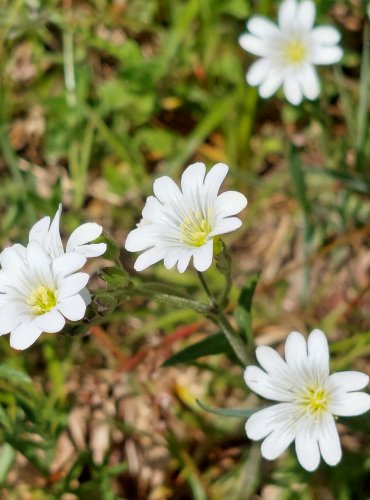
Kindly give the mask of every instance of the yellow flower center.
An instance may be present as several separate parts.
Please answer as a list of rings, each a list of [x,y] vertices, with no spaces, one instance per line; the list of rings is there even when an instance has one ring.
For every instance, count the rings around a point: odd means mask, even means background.
[[[321,387],[316,388],[314,387],[308,387],[302,396],[301,402],[302,406],[306,407],[310,412],[314,414],[318,414],[322,412],[327,410],[328,406],[328,391]]]
[[[46,313],[53,309],[56,305],[57,301],[56,291],[49,289],[44,286],[39,286],[30,296],[27,300],[27,304],[32,307],[36,315],[41,315]]]
[[[180,226],[181,238],[181,242],[182,242],[194,247],[199,247],[203,245],[208,241],[208,237],[211,231],[211,227],[209,222],[205,217],[204,219],[200,212],[194,212],[194,213],[185,217],[183,221]]]
[[[307,49],[299,39],[287,42],[283,50],[283,54],[285,59],[288,63],[295,64],[299,64],[305,60],[307,55]]]

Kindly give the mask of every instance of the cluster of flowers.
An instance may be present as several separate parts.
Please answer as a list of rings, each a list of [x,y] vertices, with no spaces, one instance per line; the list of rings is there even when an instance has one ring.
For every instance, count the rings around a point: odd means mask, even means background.
[[[245,371],[245,383],[261,397],[280,402],[257,412],[246,423],[246,433],[251,440],[263,440],[261,453],[266,459],[275,460],[294,440],[299,463],[310,472],[318,467],[321,455],[327,464],[336,465],[341,458],[341,448],[334,417],[358,415],[370,410],[370,395],[357,391],[368,385],[369,377],[363,373],[350,371],[329,375],[329,354],[326,336],[319,330],[314,330],[307,340],[299,333],[293,332],[288,336],[285,346],[285,362],[272,347],[257,347],[256,356],[263,369],[249,365]],[[106,243],[91,243],[101,235],[102,227],[95,223],[84,223],[72,233],[64,250],[59,227],[62,208],[60,206],[53,220],[46,216],[32,227],[27,246],[16,244],[4,250],[0,255],[0,335],[10,333],[10,345],[17,349],[26,349],[44,332],[55,333],[62,330],[66,320],[75,321],[81,320],[91,299],[86,287],[89,275],[80,271],[88,258],[104,255]],[[147,198],[139,225],[127,235],[125,247],[130,252],[142,252],[135,262],[135,270],[141,271],[162,260],[167,270],[176,266],[179,272],[185,272],[192,258],[196,270],[203,273],[212,265],[214,251],[219,251],[219,236],[241,227],[241,220],[235,216],[247,206],[247,199],[242,193],[234,191],[218,193],[228,171],[228,166],[219,162],[207,173],[204,163],[195,163],[185,170],[181,178],[181,190],[169,176],[159,177],[153,184],[154,195]],[[263,17],[254,17],[247,23],[250,33],[239,38],[243,48],[263,58],[248,71],[247,80],[253,85],[260,85],[260,94],[268,98],[282,83],[287,97],[293,104],[298,104],[304,95],[310,99],[318,97],[319,85],[313,64],[335,63],[342,55],[341,49],[335,46],[339,39],[337,31],[332,27],[312,28],[316,9],[311,0],[304,0],[299,4],[294,0],[283,0],[279,12],[279,29]]]
[[[95,223],[86,223],[77,228],[71,235],[64,250],[60,235],[59,225],[62,209],[61,204],[52,222],[49,217],[44,217],[31,228],[27,246],[16,244],[3,250],[0,256],[1,269],[0,274],[0,335],[10,333],[10,345],[16,349],[26,349],[36,341],[42,332],[55,333],[63,329],[66,319],[73,321],[80,320],[84,317],[87,305],[92,301],[86,286],[90,275],[79,271],[86,262],[87,258],[102,255],[106,249],[106,243],[88,244],[102,234],[102,227]]]
[[[274,460],[295,440],[298,460],[305,469],[312,471],[319,465],[320,453],[328,465],[336,465],[341,457],[341,447],[333,415],[340,416],[358,415],[370,410],[370,395],[356,391],[368,385],[369,377],[361,372],[341,372],[329,376],[329,355],[326,337],[320,330],[314,330],[306,341],[300,333],[293,332],[288,336],[285,347],[285,363],[276,351],[267,346],[257,347],[256,356],[264,371],[255,366],[248,366],[245,371],[245,380],[249,388],[264,398],[280,402],[255,413],[246,423],[246,433],[251,440],[264,439],[261,450],[266,459]],[[71,234],[64,251],[59,229],[61,205],[53,220],[46,216],[32,227],[27,247],[16,244],[0,253],[0,334],[11,333],[10,340],[11,346],[17,349],[27,349],[43,332],[56,333],[64,327],[65,318],[72,321],[81,320],[91,299],[86,286],[89,276],[85,273],[79,272],[88,258],[102,255],[106,249],[105,243],[91,243],[102,234],[102,227],[95,223],[85,223]],[[138,227],[130,232],[126,240],[126,249],[130,251],[142,251],[135,264],[135,270],[140,271],[161,260],[168,270],[176,265],[180,272],[184,272],[192,257],[195,268],[202,273],[212,264],[214,244],[218,237],[239,228],[242,220],[234,216],[246,207],[248,201],[243,194],[235,191],[218,192],[229,168],[223,164],[217,164],[206,174],[205,164],[197,163],[188,167],[181,177],[181,190],[172,179],[166,176],[158,178],[154,183],[154,195],[147,198]]]

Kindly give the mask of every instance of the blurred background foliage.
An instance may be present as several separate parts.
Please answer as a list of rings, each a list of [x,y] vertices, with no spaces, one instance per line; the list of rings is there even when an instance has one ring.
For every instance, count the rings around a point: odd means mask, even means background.
[[[336,68],[319,68],[322,85],[320,100],[295,108],[283,101],[282,94],[264,102],[245,82],[245,71],[253,59],[239,48],[237,41],[249,16],[258,13],[275,17],[278,3],[268,0],[0,0],[0,247],[26,241],[30,225],[45,214],[52,215],[61,199],[64,205],[63,232],[68,235],[83,220],[97,220],[121,247],[128,231],[135,225],[155,177],[166,173],[178,178],[183,168],[196,159],[210,166],[222,160],[232,167],[228,183],[248,195],[249,204],[242,229],[227,238],[233,257],[235,282],[228,311],[251,344],[251,311],[245,302],[252,277],[261,272],[252,308],[254,342],[278,347],[291,329],[307,332],[312,327],[321,327],[330,338],[334,369],[356,368],[369,373],[370,204],[369,147],[368,139],[369,25],[366,0],[316,0],[318,24],[334,23],[341,32],[345,57]],[[26,353],[10,350],[7,337],[0,337],[0,477],[1,499],[197,499],[364,499],[370,497],[369,417],[339,424],[345,451],[343,462],[334,470],[323,465],[313,476],[301,470],[292,452],[273,463],[261,461],[258,444],[249,443],[244,432],[244,419],[210,415],[196,406],[195,397],[214,407],[252,407],[259,402],[244,386],[241,369],[214,339],[203,352],[197,348],[161,367],[171,355],[218,332],[194,311],[169,308],[141,298],[127,300],[118,307],[109,297],[95,303],[95,309],[105,318],[85,335],[45,335]],[[145,273],[145,280],[162,280],[181,287],[186,294],[204,300],[194,272],[167,272],[160,263]],[[98,270],[113,263],[103,259],[87,266],[96,287],[104,285]],[[222,277],[212,268],[206,275],[214,291],[222,287]],[[133,256],[121,252],[123,266],[132,272]],[[103,276],[108,282],[118,278]]]

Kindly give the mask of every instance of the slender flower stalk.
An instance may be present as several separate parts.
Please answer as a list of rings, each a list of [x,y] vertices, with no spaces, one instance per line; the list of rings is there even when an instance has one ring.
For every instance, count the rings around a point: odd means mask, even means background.
[[[234,216],[244,209],[247,204],[247,200],[243,194],[235,191],[228,191],[218,195],[221,185],[228,172],[228,166],[220,163],[215,165],[206,175],[206,169],[204,163],[196,163],[189,166],[181,176],[181,190],[170,177],[164,176],[157,179],[153,184],[154,196],[148,197],[142,213],[142,218],[136,229],[129,233],[125,243],[125,248],[131,252],[143,252],[135,262],[135,270],[141,271],[163,259],[166,269],[171,269],[176,265],[179,272],[185,272],[192,258],[197,271],[203,272],[211,266],[214,250],[214,245],[218,240],[218,236],[238,229],[242,223],[240,219]]]
[[[367,412],[370,408],[370,396],[359,390],[367,386],[369,379],[368,375],[354,371],[347,371],[329,374],[329,355],[327,339],[322,331],[317,329],[312,331],[307,340],[298,332],[289,333],[285,346],[285,362],[275,350],[267,346],[257,347],[256,356],[263,370],[256,366],[248,366],[245,372],[245,381],[249,388],[262,397],[279,403],[257,412],[250,417],[246,424],[246,433],[251,440],[263,440],[261,450],[263,457],[269,460],[274,460],[286,450],[294,440],[299,463],[308,471],[313,471],[318,467],[321,456],[328,465],[334,466],[341,460],[342,452],[338,433],[335,423],[335,416],[354,416]]]
[[[337,45],[340,40],[340,33],[334,27],[328,26],[314,27],[316,11],[314,2],[310,0],[283,0],[278,10],[278,25],[273,24],[270,20],[262,16],[254,16],[248,21],[247,26],[249,32],[240,36],[239,43],[243,49],[261,58],[252,64],[246,75],[247,82],[253,86],[259,86],[259,93],[262,98],[269,98],[282,86],[287,100],[294,105],[299,105],[304,97],[310,100],[315,100],[320,92],[320,83],[315,69],[315,65],[325,65],[337,63],[342,57],[343,53],[342,49]]]

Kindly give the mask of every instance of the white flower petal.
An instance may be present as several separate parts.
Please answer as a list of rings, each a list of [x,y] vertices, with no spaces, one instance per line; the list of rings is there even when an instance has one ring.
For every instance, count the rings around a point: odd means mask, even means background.
[[[320,90],[320,84],[319,79],[317,73],[315,69],[312,65],[307,63],[302,69],[302,70],[299,74],[299,80],[303,94],[310,100],[315,100],[319,96]]]
[[[92,301],[90,293],[86,287],[79,292],[79,294],[84,301],[86,306],[88,306]]]
[[[268,76],[272,68],[271,61],[265,58],[262,58],[255,61],[250,67],[246,75],[246,79],[249,85],[253,86],[260,85]]]
[[[310,360],[314,362],[316,366],[320,368],[321,373],[325,374],[326,378],[329,374],[329,354],[328,343],[325,335],[320,329],[314,329],[310,334],[307,341],[308,356]]]
[[[0,309],[0,335],[3,335],[9,333],[16,328],[19,324],[28,319],[29,314],[27,314],[25,306],[20,304],[14,303],[10,303],[6,302]]]
[[[333,416],[329,414],[327,414],[322,417],[322,421],[320,422],[318,438],[319,446],[321,454],[324,460],[328,465],[333,466],[337,465],[341,459],[342,453],[341,446],[338,433]]]
[[[221,163],[217,163],[210,169],[205,178],[204,183],[205,189],[209,192],[211,197],[215,198],[217,195],[222,183],[227,175],[229,168],[226,164]]]
[[[144,225],[132,230],[127,236],[125,243],[125,249],[131,252],[142,251],[147,249],[153,246],[153,233],[154,229],[152,224]]]
[[[268,346],[259,346],[256,350],[256,356],[258,361],[263,369],[269,374],[276,377],[281,376],[286,376],[288,370],[287,365],[281,357],[276,350]]]
[[[216,225],[211,232],[209,236],[211,237],[228,233],[237,230],[242,224],[241,220],[239,218],[233,217],[228,217],[217,221]]]
[[[150,195],[147,199],[144,207],[142,213],[143,218],[151,222],[161,222],[164,218],[163,206],[156,197]]]
[[[283,75],[282,71],[275,70],[271,70],[269,75],[262,83],[258,90],[259,94],[262,98],[268,98],[272,96],[279,88],[283,82]]]
[[[211,266],[212,262],[213,254],[213,240],[209,240],[204,246],[198,248],[193,251],[193,256],[194,266],[199,272],[203,272],[207,270]]]
[[[261,453],[264,458],[268,460],[274,460],[282,454],[289,446],[293,442],[295,435],[292,426],[284,426],[281,428],[275,429],[272,433],[268,435],[261,445]]]
[[[244,373],[244,379],[248,387],[257,394],[266,399],[275,401],[288,402],[292,400],[292,395],[282,387],[281,380],[275,378],[269,375],[259,368],[255,366],[248,366]]]
[[[102,255],[106,252],[107,248],[107,244],[105,243],[98,243],[94,244],[92,243],[90,244],[85,245],[77,247],[76,246],[75,252],[77,252],[88,258],[98,257]]]
[[[339,47],[335,46],[331,47],[319,46],[313,50],[310,59],[310,63],[317,65],[323,65],[334,64],[340,61],[343,55],[343,50]]]
[[[262,39],[269,37],[278,37],[281,33],[278,27],[267,18],[263,16],[256,15],[249,20],[247,24],[247,28],[250,33]]]
[[[329,408],[331,413],[337,416],[354,416],[362,414],[366,412],[370,409],[370,395],[362,392],[349,392],[351,393],[346,393],[335,399],[329,403]]]
[[[182,193],[186,196],[190,196],[193,191],[198,189],[203,184],[206,171],[205,163],[197,162],[187,167],[184,171],[181,177],[181,187]]]
[[[315,3],[310,0],[302,0],[297,6],[297,20],[299,25],[301,29],[308,31],[312,29],[315,19],[316,14]]]
[[[328,383],[329,381],[329,387],[332,387],[338,391],[345,392],[356,391],[362,389],[368,385],[369,381],[369,376],[365,373],[354,371],[344,371],[335,373],[329,376]]]
[[[187,250],[180,247],[175,247],[168,250],[164,258],[164,264],[167,270],[173,268],[178,261],[181,256],[182,252],[183,254]]]
[[[50,218],[51,217],[48,216],[44,217],[33,225],[30,231],[29,236],[29,241],[36,241],[43,245],[44,243],[45,245],[45,238],[47,238],[48,232],[50,225]]]
[[[58,279],[63,278],[79,270],[83,267],[86,262],[86,258],[82,254],[76,253],[70,253],[61,255],[54,259],[52,263],[52,268],[54,276]]]
[[[319,45],[327,45],[325,46],[336,45],[340,41],[341,37],[339,31],[335,28],[331,26],[321,26],[313,29],[311,33],[311,37],[314,42]]]
[[[153,190],[155,195],[161,203],[172,201],[177,201],[182,198],[182,194],[180,190],[174,181],[170,177],[166,176],[162,176],[154,181]]]
[[[57,308],[68,320],[75,321],[81,320],[84,316],[86,311],[86,304],[83,298],[79,295],[73,295],[73,296],[66,298],[62,300],[57,304]]]
[[[239,38],[239,43],[242,48],[253,55],[265,57],[269,52],[265,42],[258,38],[252,35],[248,34],[242,34]]]
[[[192,254],[189,250],[182,255],[179,258],[177,266],[178,271],[181,273],[185,272],[185,271],[189,265]]]
[[[302,467],[308,471],[313,471],[319,466],[320,460],[320,453],[317,438],[309,432],[309,430],[305,428],[301,428],[297,434],[295,441],[295,447],[297,455],[298,460]]]
[[[12,244],[12,249],[16,251],[22,259],[25,259],[26,257],[26,247],[20,244],[14,244],[13,246]]]
[[[34,320],[35,325],[44,332],[50,333],[54,333],[58,332],[63,329],[65,324],[65,320],[58,310],[54,308],[53,310],[44,314],[37,316]]]
[[[60,203],[54,218],[51,223],[48,234],[48,251],[50,255],[54,258],[64,253],[64,249],[60,235],[60,219],[62,211],[62,206]]]
[[[302,92],[298,78],[294,77],[290,77],[286,78],[283,85],[284,91],[284,93],[287,99],[290,103],[294,105],[298,105],[301,103],[302,99]]]
[[[20,254],[15,250],[11,247],[3,249],[0,255],[0,262],[1,266],[7,273],[12,274],[17,274],[20,268],[23,268],[24,260]]]
[[[307,350],[306,341],[304,337],[301,333],[297,332],[291,332],[288,336],[285,345],[285,358],[287,363],[290,367],[294,369],[298,366],[299,367],[304,367],[307,363]]]
[[[145,269],[158,262],[164,258],[164,251],[156,248],[155,247],[146,251],[138,257],[134,265],[135,270],[139,272]]]
[[[31,346],[38,338],[41,335],[42,331],[41,329],[37,327],[35,321],[31,320],[30,321],[21,323],[15,330],[11,332],[10,339],[10,346],[15,349],[19,350],[23,350]]]
[[[54,280],[51,272],[50,263],[50,259],[48,255],[44,250],[39,243],[35,242],[30,242],[27,247],[27,261],[30,270],[33,275],[38,278],[39,284],[51,289],[55,288],[54,287]]]
[[[217,216],[219,216],[223,218],[235,215],[242,211],[247,205],[247,199],[242,193],[235,191],[226,191],[218,196],[215,204]]]
[[[288,403],[278,403],[280,404],[273,405],[263,409],[255,413],[250,417],[248,419],[245,427],[248,438],[254,440],[259,440],[264,438],[276,428],[281,426],[286,420],[294,408],[292,404]]]
[[[58,302],[66,298],[76,294],[80,292],[86,285],[89,279],[89,275],[85,273],[76,273],[66,277],[63,281],[58,291]]]
[[[96,223],[88,222],[78,227],[73,231],[68,240],[66,247],[66,251],[69,252],[75,251],[77,247],[85,245],[97,239],[101,235],[103,230],[102,226]]]
[[[279,8],[278,15],[279,25],[282,31],[286,31],[290,29],[292,25],[296,24],[297,18],[297,4],[295,0],[283,0]]]

